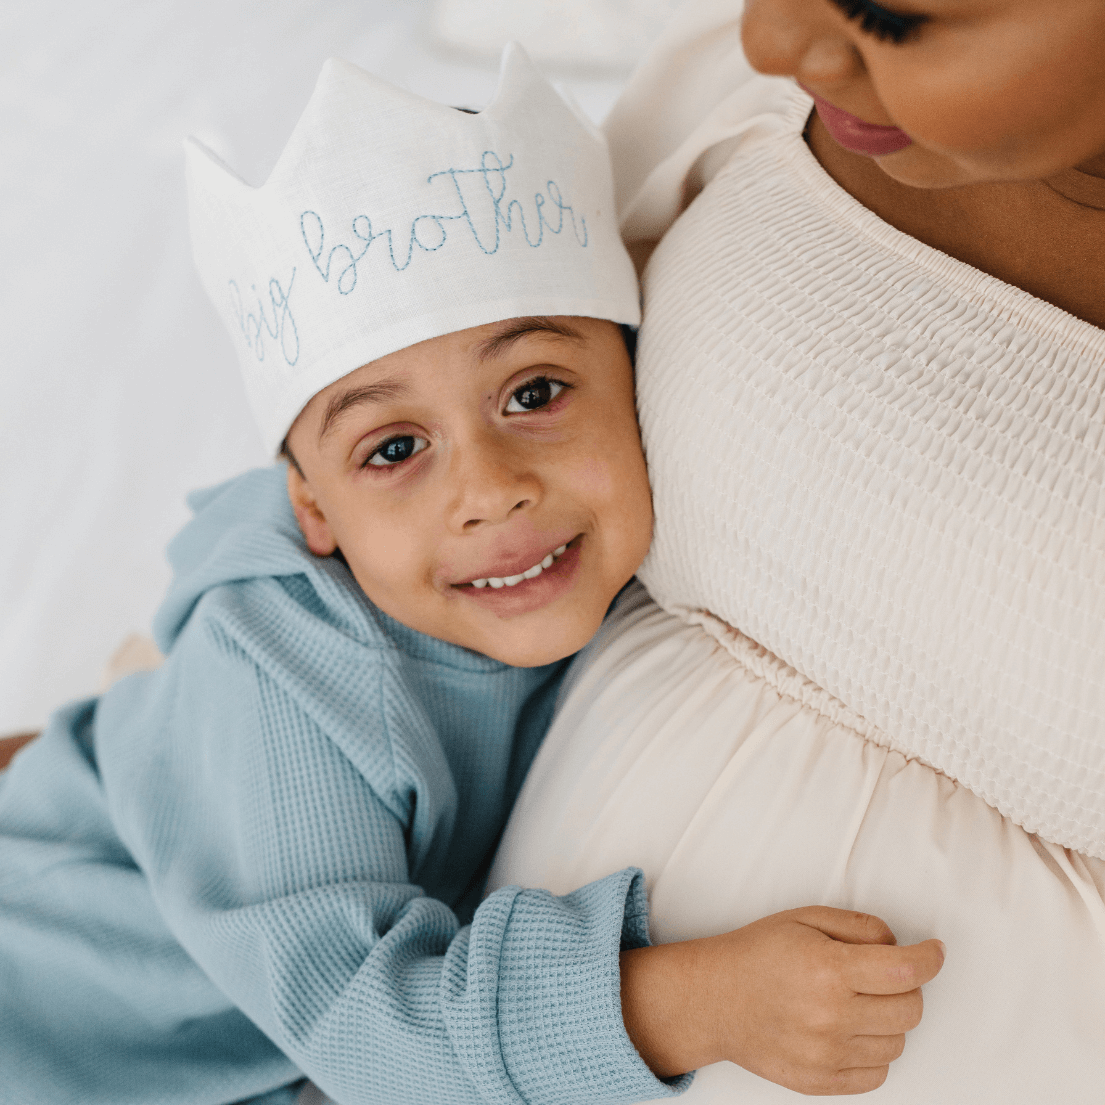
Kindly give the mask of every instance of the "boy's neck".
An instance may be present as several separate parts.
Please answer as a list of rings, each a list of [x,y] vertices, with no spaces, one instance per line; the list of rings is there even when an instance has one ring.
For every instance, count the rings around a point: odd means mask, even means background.
[[[1039,181],[973,185],[943,190],[916,189],[896,182],[867,157],[847,151],[834,141],[815,113],[808,128],[807,141],[818,162],[842,188],[892,226],[945,253],[1021,289],[1105,330],[1105,302],[1099,290],[1105,285],[1105,213]],[[1096,168],[1096,162],[1078,168],[1087,173]]]

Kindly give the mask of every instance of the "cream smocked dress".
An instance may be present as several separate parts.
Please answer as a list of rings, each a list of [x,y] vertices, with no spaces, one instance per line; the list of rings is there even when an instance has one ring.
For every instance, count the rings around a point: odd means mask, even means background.
[[[725,931],[780,910],[818,903],[878,914],[905,944],[937,935],[949,949],[943,972],[925,988],[925,1015],[871,1105],[1102,1105],[1105,1083],[1105,332],[899,233],[848,196],[822,171],[801,137],[812,101],[789,82],[751,76],[740,54],[732,1],[699,0],[638,75],[609,124],[630,239],[656,238],[679,216],[648,263],[638,373],[640,415],[656,505],[656,537],[638,588],[628,593],[575,670],[502,842],[491,880],[565,891],[625,865],[641,865],[649,882],[654,940],[668,941]],[[724,1062],[700,1071],[685,1101],[754,1105],[797,1100],[794,1094]]]

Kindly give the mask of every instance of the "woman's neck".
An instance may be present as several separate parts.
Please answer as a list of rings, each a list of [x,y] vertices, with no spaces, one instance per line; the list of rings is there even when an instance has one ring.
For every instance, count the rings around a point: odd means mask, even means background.
[[[1105,206],[1105,165],[1080,165],[1081,175],[1066,173],[1054,178],[1054,188],[1043,182],[985,184],[942,190],[921,190],[894,182],[869,158],[849,152],[833,140],[815,113],[806,134],[810,148],[826,172],[845,190],[889,224],[939,250],[1053,304],[1082,319],[1105,330]]]

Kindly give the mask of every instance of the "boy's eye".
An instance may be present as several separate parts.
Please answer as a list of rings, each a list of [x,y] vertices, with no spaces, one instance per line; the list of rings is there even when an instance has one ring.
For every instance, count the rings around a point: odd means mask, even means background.
[[[387,440],[372,453],[367,459],[366,464],[379,467],[394,466],[408,459],[426,448],[429,444],[427,440],[413,435],[402,435]]]
[[[524,384],[513,392],[504,413],[522,413],[538,409],[548,404],[562,392],[566,385],[558,381],[543,377],[538,377]]]
[[[901,44],[908,38],[911,33],[928,20],[928,16],[916,14],[904,14],[893,12],[870,0],[831,0],[852,20],[858,20],[863,31],[881,40]]]

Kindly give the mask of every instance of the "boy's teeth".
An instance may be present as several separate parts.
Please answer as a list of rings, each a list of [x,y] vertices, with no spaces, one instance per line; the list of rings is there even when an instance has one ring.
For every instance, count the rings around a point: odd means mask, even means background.
[[[520,574],[504,577],[490,577],[478,579],[471,581],[471,585],[476,588],[483,588],[487,586],[497,589],[504,587],[512,587],[526,579],[534,579],[546,569],[551,566],[555,559],[566,551],[567,545],[565,544],[556,549],[545,557],[542,561]]]

